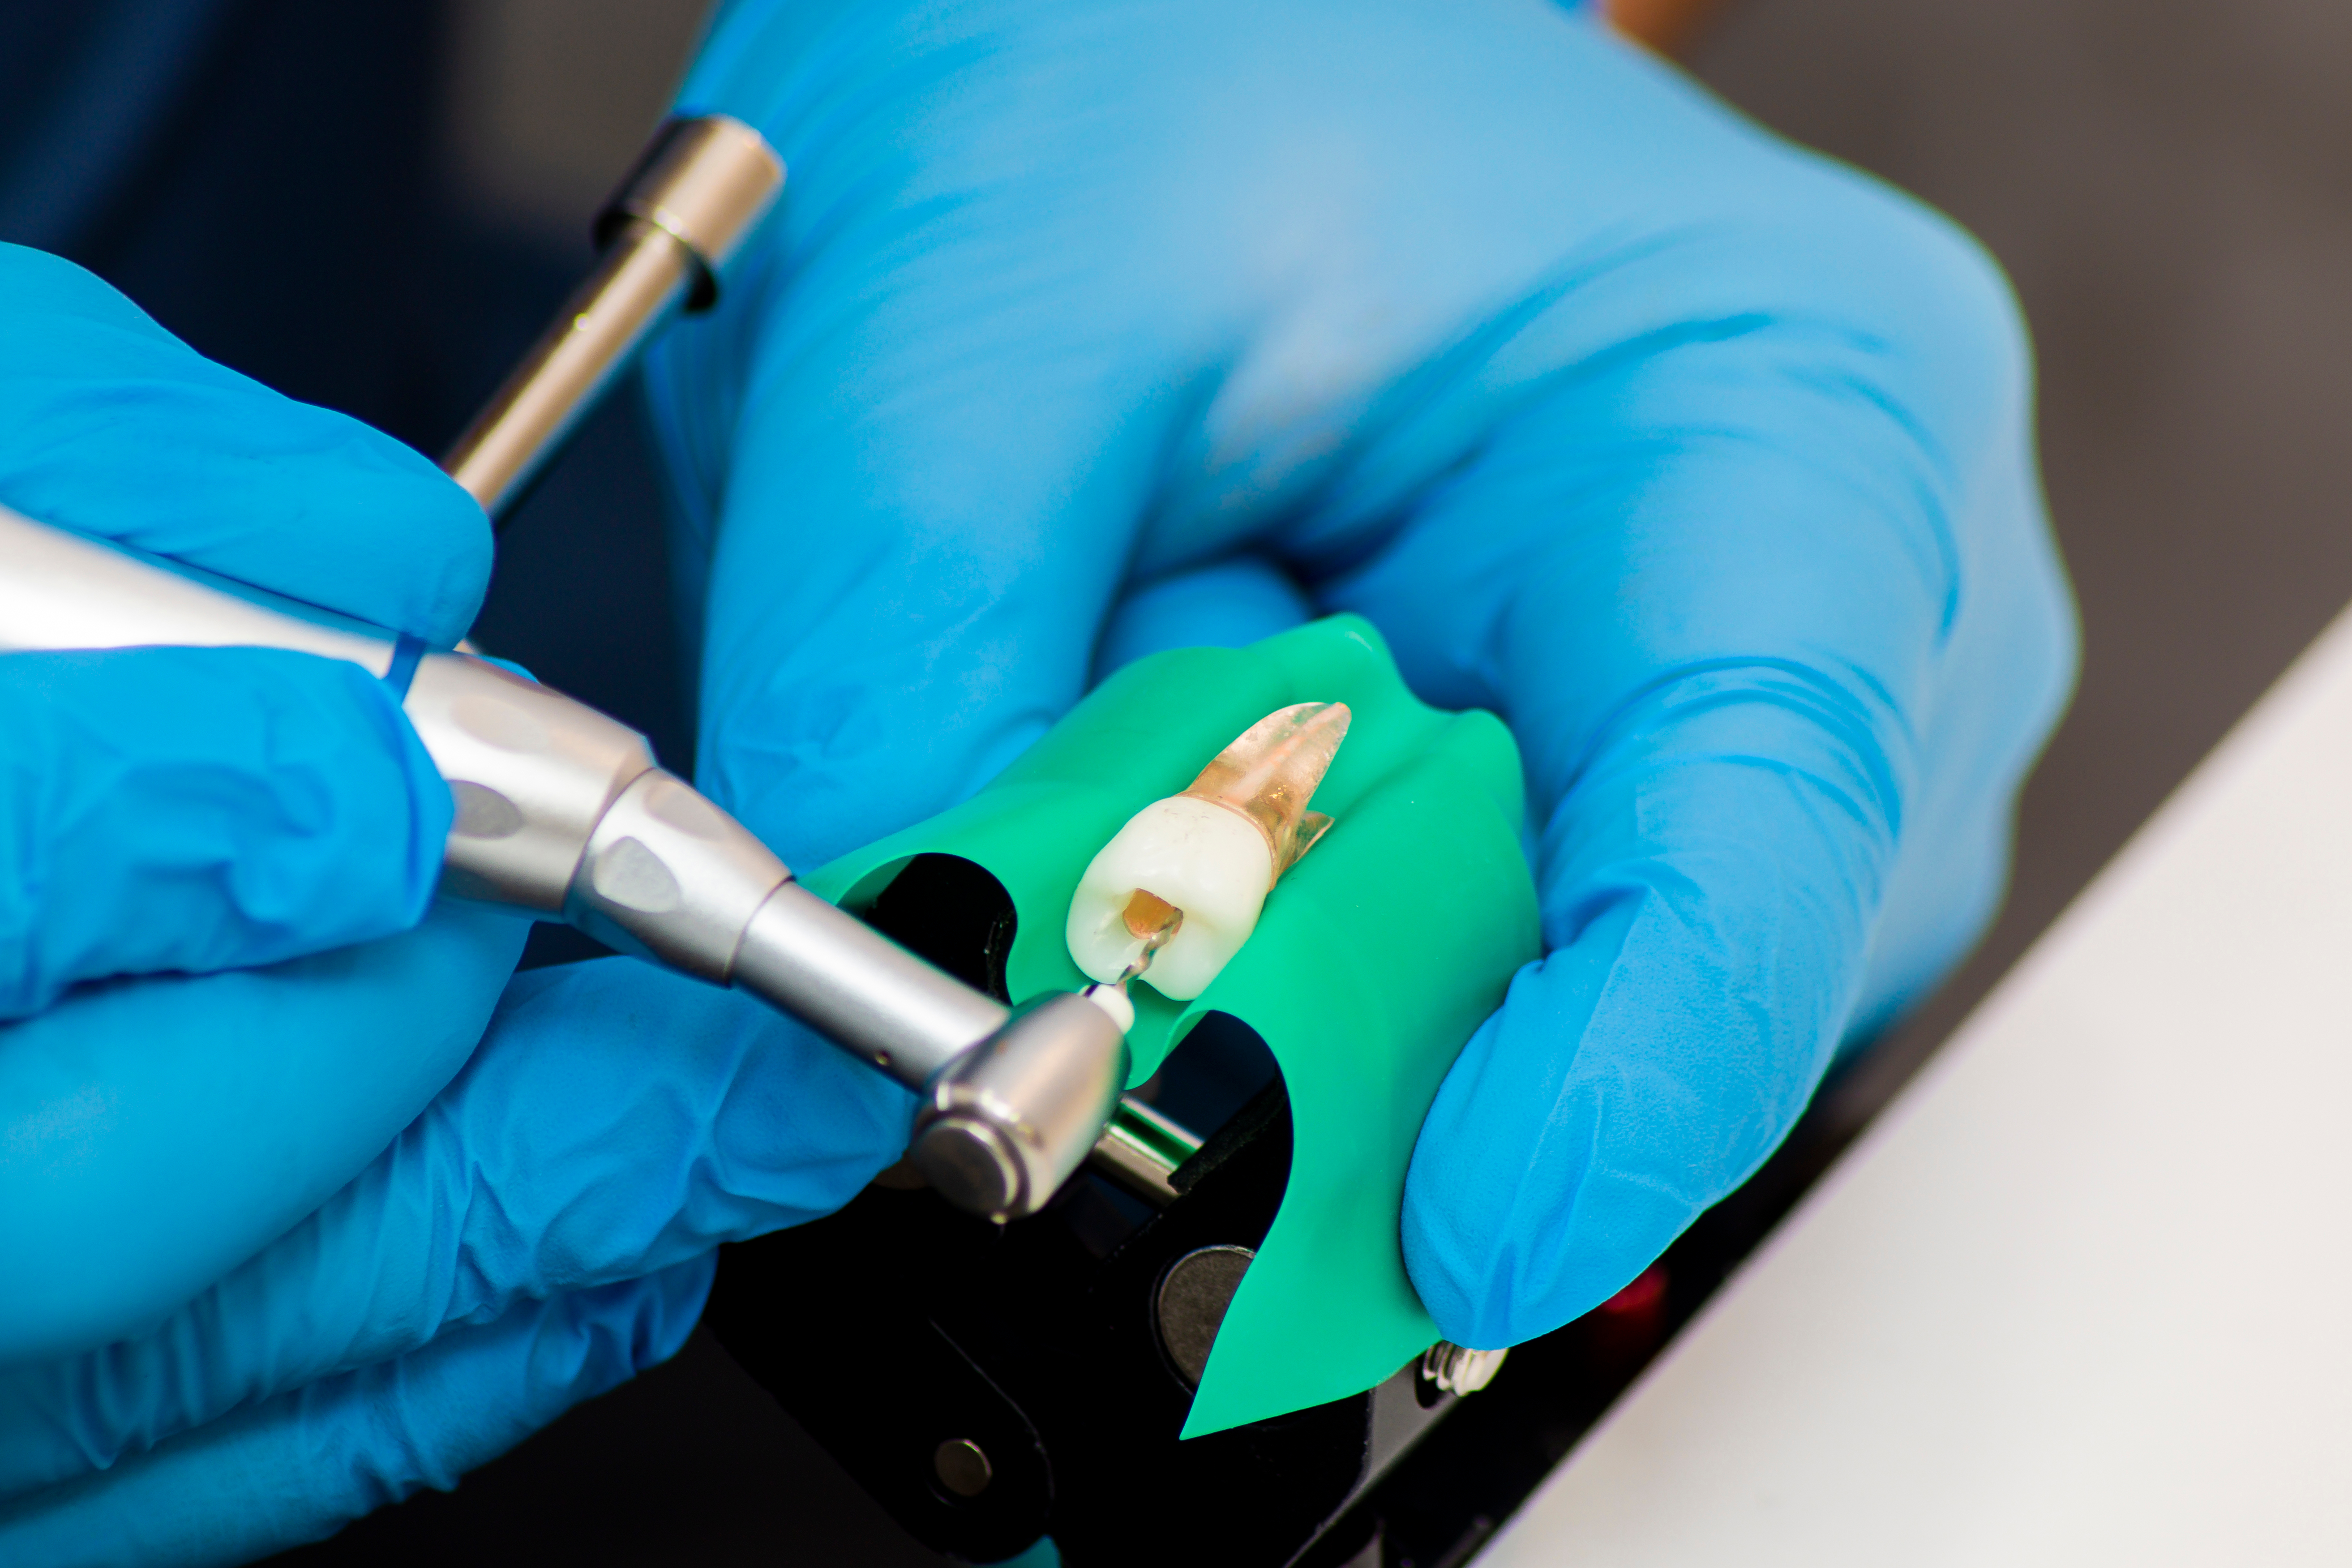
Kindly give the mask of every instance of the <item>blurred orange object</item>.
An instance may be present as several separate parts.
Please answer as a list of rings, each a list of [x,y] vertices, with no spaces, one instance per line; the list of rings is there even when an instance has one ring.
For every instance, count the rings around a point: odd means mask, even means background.
[[[1696,41],[1706,24],[1719,9],[1723,0],[1603,0],[1603,11],[1611,25],[1624,35],[1664,55],[1677,55]]]

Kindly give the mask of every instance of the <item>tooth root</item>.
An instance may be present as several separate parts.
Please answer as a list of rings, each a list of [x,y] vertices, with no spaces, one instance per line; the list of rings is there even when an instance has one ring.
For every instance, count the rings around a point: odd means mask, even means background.
[[[1089,864],[1073,898],[1065,931],[1070,951],[1082,971],[1099,983],[1116,982],[1173,920],[1176,928],[1154,954],[1141,978],[1171,999],[1189,1000],[1202,993],[1249,937],[1272,884],[1328,831],[1332,818],[1307,808],[1345,736],[1351,714],[1344,704],[1312,702],[1284,708],[1260,721],[1218,754],[1182,795],[1153,802],[1129,820]]]
[[[1302,858],[1318,842],[1333,825],[1333,819],[1326,814],[1311,811],[1301,814],[1297,830],[1293,842],[1294,847],[1287,863],[1277,868],[1277,876]]]
[[[1308,702],[1287,706],[1257,721],[1220,752],[1184,792],[1187,796],[1213,802],[1247,816],[1266,837],[1276,878],[1297,861],[1329,826],[1329,818],[1306,810],[1345,737],[1352,714],[1345,703]],[[1316,816],[1321,826],[1309,828],[1307,818]]]

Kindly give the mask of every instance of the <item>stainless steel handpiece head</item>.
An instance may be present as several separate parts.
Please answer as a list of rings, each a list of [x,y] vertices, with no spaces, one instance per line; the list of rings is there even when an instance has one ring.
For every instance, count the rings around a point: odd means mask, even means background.
[[[1087,993],[1061,994],[1019,1016],[981,1047],[954,1062],[932,1083],[919,1115],[912,1159],[928,1182],[958,1206],[1001,1221],[1035,1213],[1093,1152],[1117,1106],[1130,1062],[1122,1019]]]

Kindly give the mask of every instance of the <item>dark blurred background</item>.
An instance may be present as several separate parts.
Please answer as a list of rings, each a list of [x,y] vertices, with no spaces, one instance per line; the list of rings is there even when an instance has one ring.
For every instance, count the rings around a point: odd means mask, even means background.
[[[2080,605],[2085,653],[2074,704],[2024,794],[2013,889],[1999,926],[1942,995],[1881,1052],[1884,1072],[1905,1072],[1940,1040],[2352,595],[2352,5],[2317,0],[1728,0],[1699,34],[1689,61],[1701,79],[1773,129],[1884,176],[1954,216],[1999,258],[2021,297],[2038,353],[2042,456],[2049,504]]]
[[[1851,1121],[1883,1101],[2352,593],[2352,532],[2337,521],[2352,447],[2339,435],[2352,344],[2352,5],[2324,0],[1622,0],[1706,82],[1771,127],[1903,184],[1970,226],[2010,270],[2034,329],[2042,374],[2041,434],[2050,501],[2081,604],[2086,649],[2079,697],[2025,796],[2015,887],[2002,921],[1959,977],[1842,1086],[1827,1115]],[[432,452],[450,437],[586,263],[585,222],[658,115],[699,23],[699,0],[95,0],[71,7],[1,0],[0,168],[0,236],[62,251],[96,267],[194,344],[297,395],[350,409]],[[705,1337],[673,1363],[583,1409],[447,1495],[426,1494],[285,1561],[314,1568],[394,1560],[927,1563]],[[663,634],[614,639],[612,629],[665,626],[659,492],[626,398],[599,416],[509,529],[481,638],[652,731],[666,760],[687,761],[681,665]]]

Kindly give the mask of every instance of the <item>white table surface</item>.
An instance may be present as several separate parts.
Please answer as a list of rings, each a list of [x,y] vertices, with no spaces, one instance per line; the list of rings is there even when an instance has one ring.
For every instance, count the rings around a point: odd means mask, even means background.
[[[2352,616],[2323,637],[1980,1006],[1939,1055],[1480,1556],[1481,1568],[1762,1568],[1903,1564],[2352,1565]]]

